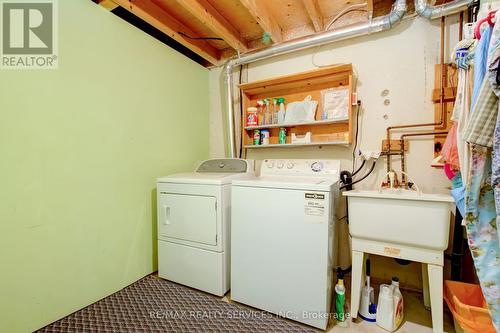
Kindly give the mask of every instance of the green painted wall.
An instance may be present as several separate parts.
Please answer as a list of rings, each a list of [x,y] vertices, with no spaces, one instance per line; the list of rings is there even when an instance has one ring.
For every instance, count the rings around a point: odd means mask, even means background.
[[[61,318],[118,290],[155,270],[154,190],[156,177],[174,172],[190,170],[208,155],[208,71],[88,0],[65,0],[59,1],[59,69],[46,71],[0,71],[0,332],[28,332]]]

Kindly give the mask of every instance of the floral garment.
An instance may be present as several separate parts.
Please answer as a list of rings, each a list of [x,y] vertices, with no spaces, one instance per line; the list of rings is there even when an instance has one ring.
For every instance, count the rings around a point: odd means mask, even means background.
[[[470,144],[471,157],[466,196],[466,214],[465,218],[467,234],[469,246],[480,282],[483,294],[486,300],[496,330],[500,333],[500,253],[499,240],[497,232],[496,213],[494,202],[494,198],[493,189],[491,185],[491,148]]]

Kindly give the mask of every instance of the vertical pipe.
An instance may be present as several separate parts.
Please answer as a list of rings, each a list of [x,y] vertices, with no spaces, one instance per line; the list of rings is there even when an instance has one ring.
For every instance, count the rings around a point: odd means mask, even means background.
[[[441,126],[437,129],[446,129],[447,125],[446,105],[444,101],[445,95],[445,84],[447,76],[447,73],[445,61],[445,49],[444,45],[445,41],[445,18],[444,15],[441,19],[441,52],[440,56],[441,70],[441,87],[440,96],[441,118]]]
[[[387,131],[387,157],[386,161],[387,165],[387,173],[388,173],[387,177],[387,181],[390,182],[390,178],[389,173],[391,170],[391,157],[392,159],[391,150],[391,144],[390,140],[391,140],[390,132],[390,128],[388,128]]]
[[[406,188],[406,183],[405,166],[405,154],[404,150],[405,148],[404,137],[402,137],[401,140],[401,170],[402,172],[401,185]]]
[[[229,60],[225,67],[225,79],[227,99],[228,121],[227,128],[229,135],[228,134],[229,140],[229,154],[228,154],[230,158],[235,158],[236,156],[235,140],[234,121],[234,115],[233,92],[233,66]]]

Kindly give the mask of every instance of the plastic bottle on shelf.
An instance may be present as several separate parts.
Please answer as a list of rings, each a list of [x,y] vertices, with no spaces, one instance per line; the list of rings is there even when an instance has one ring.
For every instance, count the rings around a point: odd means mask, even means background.
[[[285,104],[284,106],[285,99],[281,97],[282,98],[278,98],[279,109],[277,119],[277,123],[280,124],[284,124],[285,118]]]
[[[263,125],[264,123],[264,115],[263,111],[264,103],[262,100],[259,100],[257,103],[258,113],[257,111],[258,119],[258,125]]]
[[[282,144],[286,144],[286,129],[285,127],[281,127],[279,130],[279,142],[277,143]]]
[[[278,98],[273,98],[272,101],[273,101],[272,116],[272,124],[278,124]]]
[[[258,109],[255,107],[248,107],[247,110],[247,126],[254,126],[258,125]]]
[[[264,125],[268,125],[272,124],[271,114],[270,109],[270,101],[267,97],[264,101],[265,105],[264,121]]]

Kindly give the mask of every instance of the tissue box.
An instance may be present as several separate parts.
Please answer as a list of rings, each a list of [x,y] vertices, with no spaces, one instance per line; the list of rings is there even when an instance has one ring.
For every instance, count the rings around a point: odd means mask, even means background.
[[[306,134],[298,134],[292,133],[291,136],[291,143],[294,144],[298,144],[311,143],[311,132],[307,132]]]

